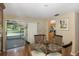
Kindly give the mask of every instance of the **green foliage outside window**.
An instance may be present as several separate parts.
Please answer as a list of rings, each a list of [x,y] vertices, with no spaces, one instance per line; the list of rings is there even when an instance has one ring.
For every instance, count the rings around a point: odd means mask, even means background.
[[[22,26],[16,23],[7,23],[7,30],[8,32],[19,33],[19,32],[22,33],[24,32],[24,28],[22,28]]]

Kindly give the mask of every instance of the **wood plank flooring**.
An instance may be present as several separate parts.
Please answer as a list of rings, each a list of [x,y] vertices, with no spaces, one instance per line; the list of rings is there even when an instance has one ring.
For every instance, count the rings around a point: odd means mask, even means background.
[[[12,49],[7,50],[6,52],[0,52],[0,56],[32,56],[31,51],[31,46],[30,45],[26,45],[26,46],[19,47]],[[79,56],[79,54],[78,54],[75,56]]]
[[[30,46],[24,47],[25,46],[21,47],[20,47],[12,49],[7,50],[7,52],[4,52],[0,53],[0,56],[31,56],[30,50]]]

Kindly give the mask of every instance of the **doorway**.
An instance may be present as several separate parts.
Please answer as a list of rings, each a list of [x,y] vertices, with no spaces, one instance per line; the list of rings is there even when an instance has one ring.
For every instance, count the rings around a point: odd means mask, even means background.
[[[7,34],[7,49],[10,49],[18,47],[24,46],[25,43],[24,38],[24,30],[23,26],[15,21],[7,20],[7,26],[6,24],[7,28],[6,26]]]

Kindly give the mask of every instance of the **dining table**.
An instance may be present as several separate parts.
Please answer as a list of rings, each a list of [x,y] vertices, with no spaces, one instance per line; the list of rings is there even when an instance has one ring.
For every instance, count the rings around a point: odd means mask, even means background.
[[[62,50],[62,46],[54,43],[50,43],[46,42],[47,43],[39,44],[32,44],[32,49],[38,51],[42,51],[42,52],[46,54],[44,55],[49,55],[47,54],[52,53],[58,52]]]

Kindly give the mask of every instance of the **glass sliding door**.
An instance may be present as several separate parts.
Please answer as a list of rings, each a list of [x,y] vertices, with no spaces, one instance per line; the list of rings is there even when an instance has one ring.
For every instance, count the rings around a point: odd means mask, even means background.
[[[25,45],[24,44],[24,29],[22,25],[17,23],[16,21],[12,21],[8,20],[7,23],[7,49],[13,48],[21,46]]]

